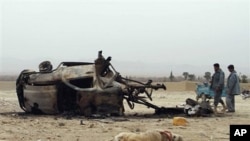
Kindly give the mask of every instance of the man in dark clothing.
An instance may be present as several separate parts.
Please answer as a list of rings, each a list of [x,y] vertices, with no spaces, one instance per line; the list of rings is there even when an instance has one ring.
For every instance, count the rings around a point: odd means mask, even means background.
[[[214,112],[215,114],[218,113],[217,109],[218,103],[221,103],[223,107],[223,110],[221,111],[225,112],[226,108],[226,106],[221,97],[222,96],[222,92],[224,87],[224,81],[225,77],[224,72],[220,69],[220,65],[217,63],[215,63],[214,66],[214,71],[215,71],[212,77],[211,86],[211,87],[214,92]]]
[[[240,92],[239,78],[235,70],[234,71],[234,66],[229,64],[228,69],[230,73],[229,77],[228,75],[227,84],[227,93],[226,102],[228,109],[227,113],[228,112],[235,112],[235,100],[234,96],[241,93]]]

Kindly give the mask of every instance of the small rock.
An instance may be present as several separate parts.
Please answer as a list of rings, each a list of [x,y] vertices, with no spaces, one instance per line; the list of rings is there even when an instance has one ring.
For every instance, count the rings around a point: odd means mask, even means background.
[[[112,130],[112,128],[108,128],[108,130]]]
[[[183,126],[179,126],[180,129],[187,129],[187,128]]]
[[[59,123],[59,126],[65,126],[65,123],[61,123],[63,122]]]
[[[2,124],[7,124],[9,122],[5,121],[2,121]]]
[[[103,130],[103,133],[107,133],[108,131],[107,130]]]
[[[140,132],[140,129],[138,128],[136,128],[135,132]]]
[[[94,126],[93,122],[92,124],[90,124],[88,128],[93,128]]]
[[[83,120],[80,120],[80,125],[85,125],[85,123],[83,123]]]

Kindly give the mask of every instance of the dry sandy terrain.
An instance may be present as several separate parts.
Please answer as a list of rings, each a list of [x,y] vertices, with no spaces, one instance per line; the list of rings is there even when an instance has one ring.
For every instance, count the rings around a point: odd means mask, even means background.
[[[136,105],[134,110],[129,109],[126,102],[124,103],[126,108],[125,117],[100,119],[88,119],[82,116],[69,118],[61,115],[30,115],[24,114],[22,110],[19,107],[15,91],[15,86],[14,82],[0,82],[0,141],[11,141],[67,141],[104,141],[111,140],[113,136],[121,132],[126,131],[136,132],[145,131],[149,129],[166,129],[182,135],[186,141],[229,141],[229,124],[250,124],[250,99],[246,100],[242,100],[240,96],[236,96],[236,113],[230,114],[222,114],[218,116],[206,117],[197,117],[187,118],[188,122],[189,122],[187,126],[173,126],[172,122],[174,117],[165,115],[159,116],[153,116],[154,110],[140,105]],[[171,107],[183,103],[186,98],[195,98],[195,93],[192,91],[158,91],[153,94],[153,103],[160,106]]]

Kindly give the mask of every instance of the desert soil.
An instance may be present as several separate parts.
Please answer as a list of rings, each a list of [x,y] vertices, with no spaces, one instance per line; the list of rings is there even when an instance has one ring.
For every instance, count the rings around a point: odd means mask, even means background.
[[[82,116],[73,117],[69,117],[61,115],[27,115],[20,109],[15,91],[15,82],[0,82],[0,141],[107,141],[112,139],[117,134],[121,132],[142,132],[151,129],[165,129],[182,135],[185,141],[229,141],[229,128],[231,124],[250,124],[250,114],[249,110],[250,104],[250,99],[244,100],[239,96],[236,96],[236,113],[227,113],[209,117],[186,117],[188,122],[188,126],[175,126],[172,124],[174,116],[165,115],[157,116],[153,115],[154,110],[137,104],[133,110],[129,109],[126,102],[124,102],[126,111],[124,117],[113,117],[102,119],[89,119]],[[184,103],[186,98],[191,98],[195,99],[195,91],[156,91],[153,95],[153,103],[160,106],[173,107]]]

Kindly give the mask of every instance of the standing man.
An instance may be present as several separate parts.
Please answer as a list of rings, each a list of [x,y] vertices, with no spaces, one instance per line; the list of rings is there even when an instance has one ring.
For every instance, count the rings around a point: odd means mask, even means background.
[[[229,77],[228,75],[227,84],[227,91],[226,102],[228,110],[227,112],[235,112],[235,98],[234,96],[241,93],[240,92],[239,78],[235,70],[234,69],[234,65],[230,65],[229,64],[228,69],[230,73]]]
[[[214,113],[216,114],[218,113],[217,109],[218,103],[221,103],[223,107],[223,113],[226,109],[226,106],[221,97],[222,96],[222,92],[224,87],[224,81],[225,77],[224,72],[220,69],[220,65],[217,63],[216,63],[212,66],[214,66],[214,71],[215,71],[212,77],[211,86],[211,87],[214,92]]]

